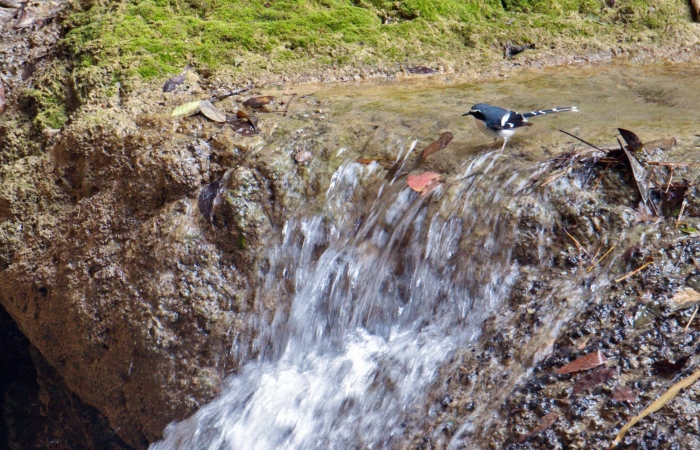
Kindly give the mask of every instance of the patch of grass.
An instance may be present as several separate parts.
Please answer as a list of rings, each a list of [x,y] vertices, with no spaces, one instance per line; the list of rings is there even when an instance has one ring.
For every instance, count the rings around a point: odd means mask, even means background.
[[[680,19],[682,13],[672,0],[619,0],[612,9],[600,0],[295,0],[120,0],[74,12],[68,19],[67,49],[79,60],[78,71],[94,66],[105,67],[120,71],[127,77],[135,76],[146,79],[176,73],[189,63],[211,74],[219,70],[246,72],[265,70],[281,73],[329,64],[338,65],[391,64],[442,57],[467,60],[473,51],[500,53],[499,47],[507,40],[518,43],[536,40],[545,45],[554,40],[613,35],[609,25],[626,27],[633,30],[656,29]]]

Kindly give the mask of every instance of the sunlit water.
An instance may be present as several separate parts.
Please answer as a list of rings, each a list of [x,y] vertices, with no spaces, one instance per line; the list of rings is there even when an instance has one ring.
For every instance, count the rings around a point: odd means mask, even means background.
[[[392,177],[377,164],[363,165],[348,159],[334,172],[322,207],[300,212],[284,227],[280,241],[269,252],[270,269],[256,294],[257,310],[247,318],[249,331],[238,336],[232,352],[245,363],[240,372],[228,378],[221,395],[190,418],[167,427],[164,439],[151,449],[335,449],[400,447],[405,434],[405,418],[420,406],[442,366],[457,348],[477,342],[483,320],[500,307],[519,273],[512,255],[520,197],[545,194],[530,191],[530,180],[543,166],[490,151],[465,156],[465,149],[485,138],[471,136],[456,146],[458,159],[437,190],[421,195],[407,187],[403,171]],[[555,123],[600,136],[590,123],[612,122],[615,113],[629,122],[614,126],[641,127],[648,133],[680,134],[687,137],[700,112],[698,94],[698,69],[689,68],[653,69],[656,82],[638,69],[605,74],[568,71],[482,86],[440,86],[421,91],[416,85],[350,90],[351,100],[334,97],[336,106],[355,102],[365,114],[376,115],[384,108],[388,123],[404,114],[413,123],[430,107],[440,111],[407,131],[416,134],[443,129],[453,121],[454,111],[467,110],[472,102],[487,101],[522,110],[576,104],[584,112],[577,117],[563,117]],[[575,309],[548,311],[551,327],[538,339],[543,343],[553,338]],[[386,148],[400,166],[417,142],[403,137]],[[592,295],[602,284],[582,288],[574,284],[560,287],[576,299]],[[547,230],[541,229],[537,251],[541,264],[548,265]],[[530,150],[565,138],[551,135],[551,122],[538,143],[531,136]],[[270,317],[263,304],[278,295],[291,297]],[[475,414],[486,415],[508,392],[494,393],[493,401],[476,406]],[[668,111],[678,122],[673,129],[660,127],[654,118]],[[473,427],[466,417],[452,444],[463,444]],[[605,89],[622,91],[615,110]],[[602,114],[590,119],[585,113],[587,103]],[[673,108],[684,105],[695,112],[692,117]],[[562,101],[542,104],[550,96]],[[562,189],[580,188],[574,184],[564,184]],[[449,104],[449,113],[437,106]],[[455,128],[465,131],[471,122]],[[346,118],[358,112],[345,111]]]

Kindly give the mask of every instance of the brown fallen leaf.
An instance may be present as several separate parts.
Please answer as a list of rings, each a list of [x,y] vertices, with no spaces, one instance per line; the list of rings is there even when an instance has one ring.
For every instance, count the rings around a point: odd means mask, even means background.
[[[666,359],[655,361],[652,366],[658,374],[665,375],[674,375],[682,370],[691,356],[687,355],[673,362]]]
[[[163,88],[163,92],[170,92],[174,91],[177,87],[185,81],[185,77],[187,72],[190,68],[189,64],[180,74],[170,78],[164,83]]]
[[[604,364],[607,360],[604,354],[599,349],[598,351],[588,354],[573,361],[567,364],[556,371],[556,374],[560,375],[577,372],[590,369]]]
[[[524,442],[528,438],[533,435],[542,431],[543,431],[552,425],[556,420],[558,416],[556,412],[551,412],[542,417],[541,423],[537,426],[529,433],[520,435],[519,439],[518,439],[520,443]]]
[[[252,136],[260,133],[258,129],[257,130],[256,124],[249,116],[240,110],[239,109],[236,116],[226,116],[226,120],[233,130],[242,135],[247,136]]]
[[[407,178],[407,183],[409,187],[415,191],[420,193],[425,191],[430,190],[439,184],[438,182],[442,176],[440,174],[433,172],[426,172],[416,175],[409,175]]]
[[[274,96],[259,96],[250,98],[243,103],[244,106],[252,108],[261,108],[266,105],[274,101]]]
[[[202,114],[206,117],[213,121],[220,123],[226,122],[226,116],[208,100],[204,100],[200,102],[199,109]]]
[[[6,101],[4,89],[4,85],[2,81],[2,79],[0,79],[0,115],[4,112],[6,103]]]
[[[437,140],[425,147],[420,156],[421,160],[426,158],[430,155],[439,151],[445,148],[454,137],[452,133],[448,131],[443,133]]]
[[[618,130],[623,138],[627,144],[627,150],[631,152],[637,152],[643,148],[643,144],[640,138],[634,133],[626,129],[618,128]]]
[[[620,385],[616,385],[613,389],[613,400],[620,402],[626,402],[631,403],[635,402],[637,397],[631,387],[627,386]]]
[[[220,185],[220,179],[203,188],[200,193],[198,201],[198,205],[200,212],[204,217],[208,223],[212,224],[212,217],[213,203],[215,199],[219,189]]]
[[[432,74],[437,73],[437,70],[428,67],[422,66],[419,66],[415,67],[405,68],[406,72],[413,74]]]
[[[669,184],[665,191],[661,190],[662,200],[662,212],[667,217],[675,217],[679,216],[683,203],[686,198],[687,193],[691,185],[689,180],[685,179],[682,181]]]
[[[679,290],[671,299],[674,304],[673,308],[675,311],[687,309],[699,303],[700,301],[700,293],[692,288],[686,287]]]
[[[592,372],[576,380],[571,394],[576,395],[605,382],[609,380],[616,374],[616,368],[606,368],[602,367],[592,371]]]
[[[515,46],[508,43],[505,47],[504,52],[504,56],[506,59],[510,59],[520,53],[526,50],[535,48],[535,44],[528,44],[519,46]]]
[[[356,162],[362,164],[367,165],[378,161],[378,159],[376,158],[359,158],[361,159],[357,159]]]
[[[681,390],[694,384],[700,377],[700,370],[697,370],[688,377],[673,385],[648,407],[643,410],[640,414],[634,417],[626,424],[620,430],[613,442],[610,448],[615,448],[622,440],[630,428],[638,422],[652,413],[659,410],[675,397]]]

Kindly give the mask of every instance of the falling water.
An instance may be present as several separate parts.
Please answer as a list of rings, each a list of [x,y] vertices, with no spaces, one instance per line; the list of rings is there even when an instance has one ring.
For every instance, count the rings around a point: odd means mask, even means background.
[[[234,349],[240,359],[255,356],[228,380],[221,395],[186,421],[168,426],[163,441],[153,445],[152,449],[237,449],[382,448],[401,442],[405,416],[417,408],[440,367],[456,348],[478,338],[481,323],[504,298],[517,271],[511,256],[514,225],[505,211],[527,184],[529,174],[521,175],[504,156],[492,152],[468,159],[459,170],[429,194],[419,194],[407,187],[403,176],[388,177],[376,163],[366,166],[348,160],[334,173],[322,210],[289,221],[284,228],[282,241],[271,253],[267,278],[257,293],[258,313],[249,319],[256,337],[251,343],[241,336]],[[271,296],[281,295],[282,278],[292,283],[294,293],[288,307],[279,307],[268,318],[262,305]],[[409,148],[399,145],[399,154],[408,155],[415,144]]]

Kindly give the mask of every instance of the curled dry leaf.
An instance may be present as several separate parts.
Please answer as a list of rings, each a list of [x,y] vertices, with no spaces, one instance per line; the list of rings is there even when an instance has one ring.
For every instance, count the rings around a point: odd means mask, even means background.
[[[438,139],[430,144],[422,151],[421,155],[421,159],[425,159],[430,155],[439,151],[445,148],[454,137],[451,132],[448,131],[443,133]]]
[[[607,360],[604,354],[599,349],[598,351],[591,353],[579,358],[572,362],[567,364],[556,371],[556,374],[560,375],[577,372],[590,369],[604,364]]]
[[[616,385],[613,389],[613,400],[620,402],[626,402],[631,403],[635,402],[637,397],[632,388],[628,386]]]
[[[185,77],[188,70],[189,70],[190,66],[187,66],[180,74],[170,78],[164,83],[163,88],[163,92],[170,92],[174,91],[177,87],[185,81]]]
[[[220,179],[203,188],[200,193],[198,201],[198,205],[200,212],[204,217],[211,225],[212,222],[212,217],[213,203],[215,199],[219,189],[220,185]]]
[[[433,172],[426,172],[416,175],[409,175],[407,178],[407,183],[410,188],[417,192],[422,192],[431,190],[438,185],[441,175],[437,173]]]
[[[609,380],[616,374],[616,368],[599,368],[575,381],[572,394],[576,395],[605,382]]]
[[[700,292],[697,291],[689,287],[686,287],[681,289],[673,296],[671,300],[674,304],[674,310],[680,310],[687,309],[699,303],[700,301]]]
[[[274,96],[259,96],[250,98],[243,103],[244,106],[252,108],[260,108],[264,106],[269,104],[274,101]]]
[[[184,115],[196,113],[199,109],[201,101],[197,100],[197,101],[188,102],[181,105],[174,109],[171,114],[173,116]]]
[[[5,108],[6,101],[4,89],[4,85],[2,81],[2,79],[0,79],[0,115],[4,112]]]
[[[670,388],[655,401],[638,415],[634,417],[625,425],[622,428],[617,435],[610,448],[614,448],[622,441],[628,430],[638,422],[652,413],[660,409],[675,397],[681,390],[694,384],[700,377],[700,370],[696,370],[693,374],[670,387]]]
[[[255,122],[246,114],[242,111],[240,109],[237,113],[236,117],[231,116],[227,116],[226,120],[230,125],[234,131],[245,136],[252,136],[260,133],[256,126]]]
[[[362,164],[367,165],[378,161],[378,159],[376,158],[359,158],[361,159],[357,159],[356,162]]]
[[[220,123],[226,122],[226,116],[208,100],[204,100],[200,102],[199,109],[202,114],[211,120]]]
[[[618,130],[623,138],[627,144],[627,150],[631,152],[635,152],[640,150],[643,148],[643,144],[640,138],[634,133],[626,129],[618,128]]]
[[[524,442],[528,438],[533,435],[542,431],[543,431],[552,425],[556,420],[558,416],[557,416],[556,412],[550,412],[543,417],[540,424],[534,428],[531,432],[526,434],[520,435],[519,440],[520,443]]]

